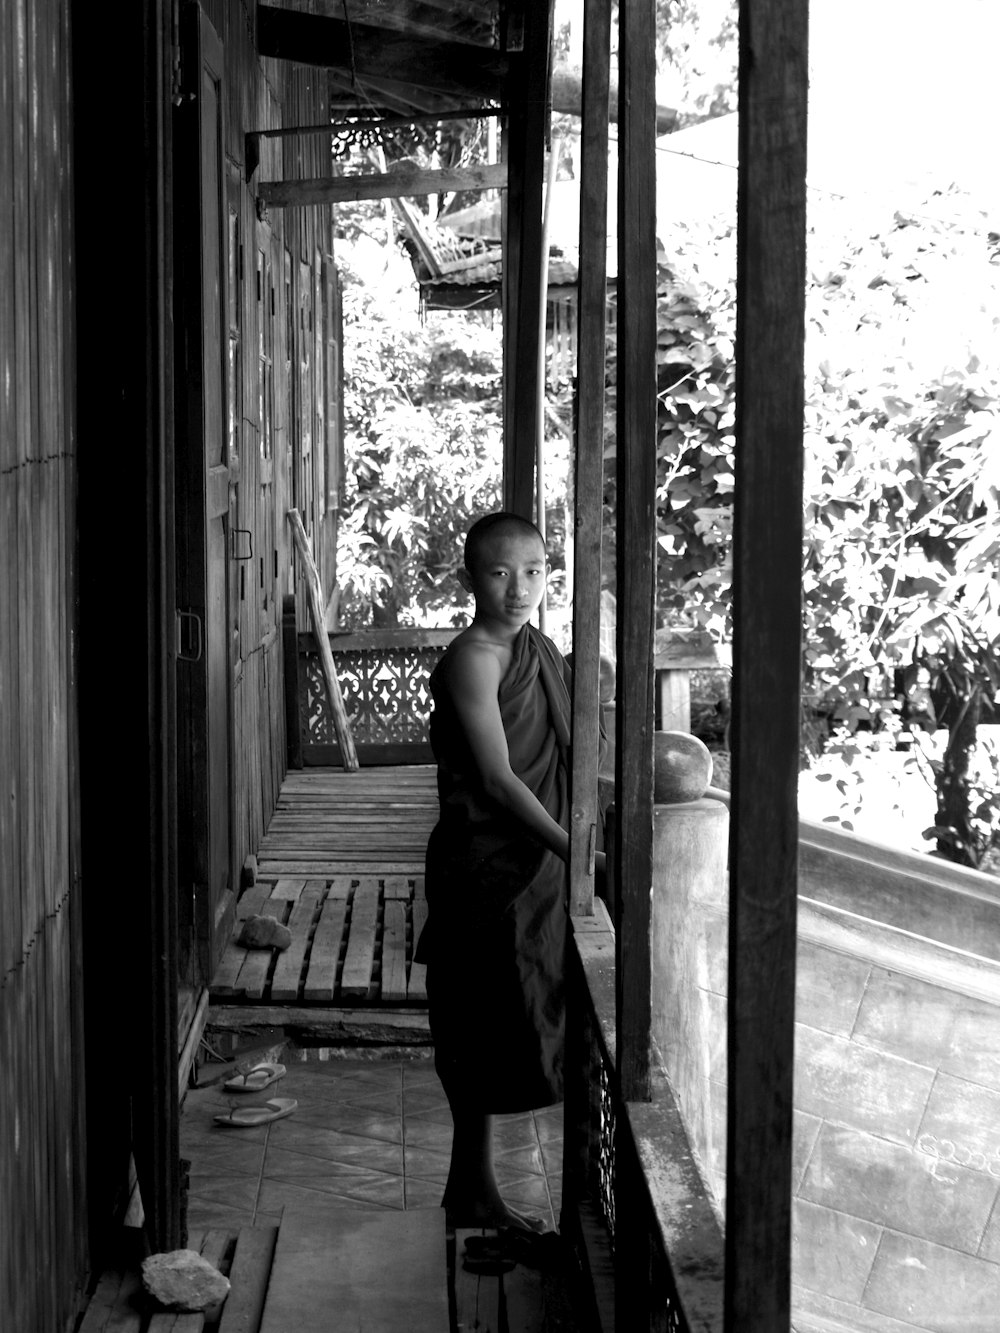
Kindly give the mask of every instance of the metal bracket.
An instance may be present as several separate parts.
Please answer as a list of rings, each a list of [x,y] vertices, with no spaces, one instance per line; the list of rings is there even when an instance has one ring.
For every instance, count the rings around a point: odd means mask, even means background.
[[[203,653],[203,629],[201,617],[195,612],[188,610],[176,610],[176,657],[181,661],[197,662],[201,660]],[[189,627],[188,643],[185,643],[184,629],[186,623]]]

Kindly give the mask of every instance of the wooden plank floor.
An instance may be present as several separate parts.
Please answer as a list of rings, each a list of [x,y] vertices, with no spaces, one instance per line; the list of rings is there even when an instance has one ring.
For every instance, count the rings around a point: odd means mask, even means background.
[[[243,1227],[235,1234],[223,1229],[191,1232],[187,1243],[229,1278],[232,1288],[223,1305],[203,1313],[180,1314],[157,1310],[143,1289],[138,1265],[106,1270],[95,1288],[79,1326],[79,1333],[284,1333],[293,1328],[302,1333],[339,1328],[454,1333],[592,1333],[593,1325],[571,1297],[572,1270],[543,1273],[520,1265],[501,1275],[477,1275],[464,1268],[463,1253],[467,1236],[493,1234],[479,1230],[445,1234],[445,1216],[439,1208],[407,1212],[355,1210],[329,1207],[321,1198],[305,1214],[287,1208],[279,1225]]]
[[[275,1250],[278,1226],[245,1226],[236,1235],[221,1229],[191,1232],[186,1245],[200,1254],[230,1280],[231,1290],[223,1305],[202,1313],[179,1314],[158,1310],[144,1291],[138,1265],[106,1270],[100,1278],[80,1323],[78,1333],[206,1333],[258,1333]]]
[[[333,768],[290,771],[283,783],[278,803],[257,853],[257,881],[240,895],[234,932],[210,987],[212,1003],[365,1006],[425,1006],[426,998],[424,967],[412,961],[413,948],[426,918],[423,877],[426,841],[437,817],[435,768],[431,765],[367,768],[351,774]],[[254,914],[274,916],[289,928],[293,941],[286,951],[246,950],[236,943],[244,918]]]

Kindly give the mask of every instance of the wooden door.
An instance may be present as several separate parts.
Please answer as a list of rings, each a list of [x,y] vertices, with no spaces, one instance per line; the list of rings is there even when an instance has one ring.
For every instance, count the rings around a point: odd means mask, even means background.
[[[197,6],[186,10],[185,46],[188,96],[178,110],[178,162],[184,174],[178,181],[176,231],[180,275],[179,362],[183,408],[178,414],[178,481],[179,737],[179,817],[180,925],[192,980],[208,980],[231,929],[234,907],[230,863],[231,823],[231,724],[228,616],[230,465],[226,363],[229,351],[226,291],[227,211],[224,204],[223,71],[221,42]]]

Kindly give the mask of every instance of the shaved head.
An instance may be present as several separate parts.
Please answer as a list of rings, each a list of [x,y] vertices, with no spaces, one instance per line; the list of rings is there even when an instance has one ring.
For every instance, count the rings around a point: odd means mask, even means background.
[[[541,544],[544,552],[545,543],[541,533],[534,523],[513,512],[499,511],[484,516],[475,522],[467,534],[464,551],[464,566],[470,572],[484,549],[494,537],[510,535],[536,537]]]

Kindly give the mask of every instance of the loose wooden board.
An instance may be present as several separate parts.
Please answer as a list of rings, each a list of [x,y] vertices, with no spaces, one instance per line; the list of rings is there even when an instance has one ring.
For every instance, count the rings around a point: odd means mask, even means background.
[[[333,1325],[342,1333],[377,1330],[381,1333],[449,1333],[444,1211],[439,1208],[400,1211],[339,1208],[318,1199],[307,1210],[296,1205],[285,1205],[259,1333],[328,1333]]]

